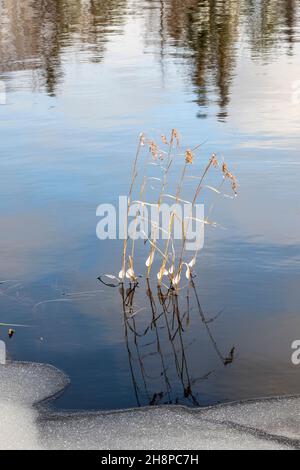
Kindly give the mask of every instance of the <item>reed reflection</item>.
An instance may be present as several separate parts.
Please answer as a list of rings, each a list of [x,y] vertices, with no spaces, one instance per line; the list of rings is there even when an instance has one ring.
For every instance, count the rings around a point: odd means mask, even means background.
[[[197,314],[199,321],[204,327],[221,367],[226,367],[234,361],[235,350],[234,346],[226,356],[221,351],[211,330],[211,325],[218,317],[207,319],[202,309],[196,287],[193,278],[188,285],[180,294],[171,288],[165,291],[159,287],[153,292],[149,279],[145,285],[147,301],[150,309],[150,320],[146,327],[140,327],[139,317],[147,308],[138,308],[136,302],[137,289],[144,288],[136,284],[132,284],[127,288],[122,284],[120,288],[123,309],[124,329],[125,339],[131,377],[136,400],[138,406],[166,404],[179,404],[199,406],[201,402],[201,384],[217,371],[218,365],[215,369],[207,370],[204,374],[191,372],[189,349],[192,343],[188,334],[191,318],[191,302],[193,297],[197,307]],[[204,365],[199,362],[199,370]],[[193,341],[198,342],[197,336]]]

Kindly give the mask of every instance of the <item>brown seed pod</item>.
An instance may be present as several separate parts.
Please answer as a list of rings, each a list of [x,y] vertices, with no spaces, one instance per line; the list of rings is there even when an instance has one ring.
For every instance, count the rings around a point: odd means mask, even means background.
[[[189,148],[185,153],[185,160],[187,164],[192,164],[194,159],[194,156],[191,150]]]

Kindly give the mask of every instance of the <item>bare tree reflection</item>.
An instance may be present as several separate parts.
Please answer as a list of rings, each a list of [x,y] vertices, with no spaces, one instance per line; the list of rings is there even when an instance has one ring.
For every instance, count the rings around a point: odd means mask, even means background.
[[[63,58],[65,51],[84,52],[84,60],[97,63],[103,60],[107,44],[114,34],[121,32],[129,6],[132,15],[141,13],[146,19],[144,38],[146,45],[157,48],[163,83],[165,79],[165,56],[181,59],[178,66],[189,78],[194,87],[195,99],[200,108],[199,117],[205,117],[208,104],[212,101],[217,102],[219,121],[227,118],[232,83],[235,73],[238,49],[244,45],[249,49],[254,59],[276,57],[279,49],[293,53],[293,46],[297,39],[297,23],[299,8],[298,0],[187,0],[183,2],[178,0],[146,0],[139,2],[128,0],[24,0],[2,0],[0,4],[0,39],[1,73],[23,70],[37,70],[40,83],[50,95],[55,95],[59,84],[64,78]],[[188,64],[188,70],[183,66]]]
[[[103,58],[106,47],[107,37],[116,29],[120,28],[123,22],[126,0],[74,0],[70,1],[64,0],[11,0],[2,0],[0,6],[0,54],[1,60],[0,73],[23,70],[37,70],[40,83],[46,90],[49,95],[55,95],[59,84],[63,77],[62,56],[66,48],[77,48],[89,51],[89,59],[94,62],[100,62]]]
[[[187,59],[190,65],[189,76],[193,84],[197,102],[200,108],[198,117],[206,117],[205,109],[212,100],[216,102],[219,109],[218,114],[219,120],[223,121],[227,119],[228,112],[227,108],[230,101],[231,87],[235,72],[238,49],[244,45],[250,49],[253,58],[261,57],[266,58],[276,57],[276,51],[279,47],[283,49],[287,42],[288,52],[293,54],[298,6],[295,0],[188,0],[184,2],[177,0],[165,0],[161,2],[156,24],[153,8],[148,11],[150,19],[146,36],[149,44],[153,40],[155,28],[160,28],[160,37],[168,37],[168,55]],[[161,56],[166,56],[166,46],[165,41],[161,49]]]

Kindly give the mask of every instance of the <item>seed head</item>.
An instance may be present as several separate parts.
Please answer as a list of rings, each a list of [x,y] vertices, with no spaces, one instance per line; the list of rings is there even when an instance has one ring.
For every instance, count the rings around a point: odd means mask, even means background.
[[[156,160],[158,156],[158,148],[157,144],[153,141],[152,142],[151,140],[149,149],[152,156],[154,160]]]
[[[192,164],[194,159],[194,156],[191,150],[189,148],[185,153],[185,160],[187,164]]]

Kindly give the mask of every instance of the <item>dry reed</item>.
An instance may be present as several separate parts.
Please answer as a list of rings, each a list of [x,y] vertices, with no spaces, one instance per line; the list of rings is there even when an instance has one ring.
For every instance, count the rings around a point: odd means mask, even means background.
[[[127,216],[125,225],[126,237],[124,241],[122,261],[122,267],[118,277],[122,284],[127,279],[134,284],[138,282],[138,276],[135,271],[134,265],[135,255],[135,240],[129,240],[128,230],[130,210],[133,204],[137,205],[134,221],[135,228],[140,220],[144,220],[144,211],[146,207],[157,207],[158,214],[164,199],[172,199],[177,203],[190,203],[190,216],[178,220],[178,215],[173,211],[170,217],[167,233],[164,233],[166,241],[164,246],[159,247],[158,240],[160,232],[166,232],[160,225],[150,220],[151,234],[143,233],[149,246],[149,251],[145,261],[146,269],[146,278],[149,279],[156,256],[160,259],[157,274],[158,286],[165,285],[162,280],[167,277],[170,284],[166,286],[175,290],[179,288],[184,268],[187,280],[192,278],[198,255],[198,248],[187,261],[186,249],[188,229],[193,220],[198,220],[193,217],[193,210],[199,199],[201,193],[204,188],[208,189],[218,194],[223,194],[221,190],[224,184],[228,181],[233,192],[233,197],[237,196],[238,181],[224,161],[220,164],[216,155],[212,153],[200,175],[193,175],[189,177],[198,180],[191,200],[185,201],[182,197],[182,192],[186,182],[187,172],[195,162],[198,162],[198,152],[202,146],[181,148],[181,140],[177,129],[172,129],[169,139],[164,135],[161,136],[161,147],[155,140],[147,138],[144,134],[140,134],[138,145],[132,169],[130,186],[128,194]],[[178,164],[182,163],[182,167],[175,192],[166,192],[169,183],[169,179],[175,160],[177,173]],[[176,254],[172,236],[175,219],[182,227],[181,247]],[[160,184],[156,201],[152,202],[147,200],[147,191],[149,187],[149,183],[157,180]],[[221,184],[217,187],[205,184],[208,176],[212,169],[219,172],[221,179]],[[148,175],[147,171],[150,165],[158,167],[161,173],[160,177]],[[138,178],[142,179],[138,191],[139,199],[134,201],[133,196]],[[216,225],[207,218],[201,222],[210,225]],[[131,241],[131,251],[128,255],[128,247]]]

